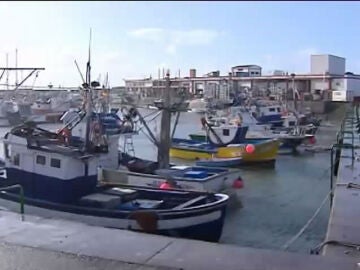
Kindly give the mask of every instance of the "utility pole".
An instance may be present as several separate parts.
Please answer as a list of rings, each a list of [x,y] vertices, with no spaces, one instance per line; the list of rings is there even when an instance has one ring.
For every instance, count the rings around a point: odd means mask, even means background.
[[[293,95],[294,109],[296,112],[298,109],[296,97],[295,86],[295,74],[293,73],[291,74],[292,80]]]
[[[171,140],[170,134],[171,122],[170,97],[171,99],[170,78],[169,69],[166,74],[165,81],[166,83],[164,97],[164,105],[162,113],[161,123],[160,140],[158,150],[158,160],[160,169],[165,169],[169,167],[170,160],[169,155]]]

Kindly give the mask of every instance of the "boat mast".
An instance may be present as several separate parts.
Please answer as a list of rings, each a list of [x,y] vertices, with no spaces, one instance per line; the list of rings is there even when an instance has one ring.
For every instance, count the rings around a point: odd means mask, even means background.
[[[86,73],[86,81],[83,86],[84,86],[85,92],[85,104],[86,116],[85,114],[86,121],[86,125],[85,144],[85,150],[89,150],[90,143],[89,138],[91,120],[92,112],[92,97],[91,76],[91,56],[90,52],[91,48],[91,28],[90,30],[89,51],[88,55],[88,59]]]
[[[169,167],[170,158],[169,155],[171,140],[170,127],[171,129],[171,111],[170,100],[171,96],[170,89],[170,75],[168,70],[166,74],[165,81],[166,83],[164,97],[164,107],[162,112],[161,125],[160,140],[158,148],[158,157],[157,159],[159,163],[159,169],[165,169]]]
[[[15,77],[16,75],[15,83],[16,88],[18,85],[18,72],[17,68],[18,60],[18,51],[16,47],[16,53],[15,64],[16,72]]]
[[[9,90],[9,77],[8,62],[8,53],[6,53],[6,69],[7,67],[6,82],[7,90]]]

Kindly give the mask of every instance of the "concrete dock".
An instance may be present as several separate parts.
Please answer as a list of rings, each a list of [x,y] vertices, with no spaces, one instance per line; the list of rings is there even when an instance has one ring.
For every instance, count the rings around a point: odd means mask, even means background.
[[[308,255],[256,249],[209,243],[205,242],[165,237],[128,231],[90,226],[84,224],[61,220],[47,219],[26,215],[23,222],[20,214],[6,211],[0,211],[0,236],[2,244],[0,245],[1,269],[38,269],[66,269],[184,269],[228,269],[232,270],[289,269],[295,270],[324,269],[356,269],[358,260],[353,258],[344,258],[332,256]]]
[[[348,118],[348,123],[344,130],[347,132],[353,132],[354,136],[354,141],[353,143],[351,134],[344,134],[344,138],[343,143],[352,144],[354,145],[354,160],[352,157],[352,149],[342,149],[341,152],[338,173],[337,177],[334,178],[334,193],[333,206],[331,212],[327,234],[325,241],[331,241],[330,243],[323,245],[322,254],[326,256],[337,257],[348,257],[360,259],[360,173],[360,142],[359,135],[355,127],[351,125],[351,122]]]

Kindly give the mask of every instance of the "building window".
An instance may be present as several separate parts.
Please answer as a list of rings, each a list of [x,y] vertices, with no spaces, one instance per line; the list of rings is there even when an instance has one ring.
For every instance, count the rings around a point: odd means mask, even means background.
[[[45,156],[39,155],[37,155],[36,158],[36,163],[41,165],[45,165],[46,161],[46,160]]]
[[[13,164],[17,166],[21,165],[20,164],[20,154],[16,153],[15,155],[14,153],[13,160]]]
[[[60,168],[61,166],[61,160],[59,159],[52,158],[51,161],[50,165],[51,167]]]

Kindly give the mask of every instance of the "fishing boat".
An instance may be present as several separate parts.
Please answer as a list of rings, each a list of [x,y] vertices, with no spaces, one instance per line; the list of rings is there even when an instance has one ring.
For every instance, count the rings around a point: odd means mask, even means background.
[[[195,98],[197,99],[193,99],[185,102],[189,103],[188,104],[188,108],[191,112],[200,113],[200,114],[205,113],[208,109],[209,102],[204,98]]]
[[[292,153],[296,151],[297,147],[307,141],[313,140],[315,139],[315,135],[306,134],[306,130],[298,127],[292,127],[291,129],[281,132],[276,133],[266,126],[253,124],[243,126],[243,120],[236,118],[229,118],[221,117],[219,118],[211,118],[210,123],[204,118],[201,119],[205,131],[202,131],[189,135],[190,139],[200,142],[207,142],[215,146],[226,146],[230,144],[250,144],[255,142],[260,143],[273,139],[279,140],[279,149],[282,154]]]
[[[111,183],[97,182],[99,168],[115,169],[118,165],[118,143],[120,134],[107,136],[102,129],[102,118],[93,116],[91,95],[94,88],[99,86],[98,82],[90,82],[90,59],[87,65],[86,80],[82,86],[85,93],[85,115],[75,126],[82,125],[86,131],[85,137],[73,136],[67,126],[57,132],[50,131],[39,127],[34,122],[28,122],[14,128],[4,136],[4,143],[6,178],[1,182],[2,186],[19,185],[23,188],[26,208],[27,213],[47,217],[56,217],[79,221],[93,225],[123,229],[210,241],[218,241],[221,235],[224,222],[226,208],[229,197],[223,194],[187,191],[174,189],[168,190]],[[0,192],[0,205],[11,210],[17,210],[21,195],[12,190]],[[66,127],[68,132],[62,132]]]
[[[19,111],[19,107],[18,107],[16,102],[12,100],[2,100],[0,103],[0,126],[3,127],[7,127],[16,125],[22,122],[22,118]]]
[[[255,163],[275,163],[279,147],[279,141],[276,139],[271,139],[262,141],[248,140],[247,143],[237,144],[231,144],[221,147],[217,147],[209,143],[196,141],[187,139],[174,138],[170,150],[170,156],[173,157],[189,160],[197,160],[217,158],[232,158],[241,157],[242,164]],[[255,150],[247,153],[247,145],[252,144]]]
[[[103,169],[101,177],[107,181],[115,182],[119,179],[123,183],[133,185],[137,185],[153,187],[159,187],[165,182],[170,179],[173,182],[177,189],[207,192],[230,192],[235,182],[242,179],[239,170],[224,168],[220,168],[221,166],[213,166],[211,169],[203,166],[189,166],[170,164],[169,169],[159,169],[159,164],[155,161],[146,160],[131,156],[124,153],[119,153],[119,161],[123,168],[115,170]]]
[[[282,117],[282,107],[279,105],[260,105],[260,104],[254,108],[251,112],[254,117],[255,117],[259,124],[270,124],[275,127],[279,127],[283,125],[284,120]]]

